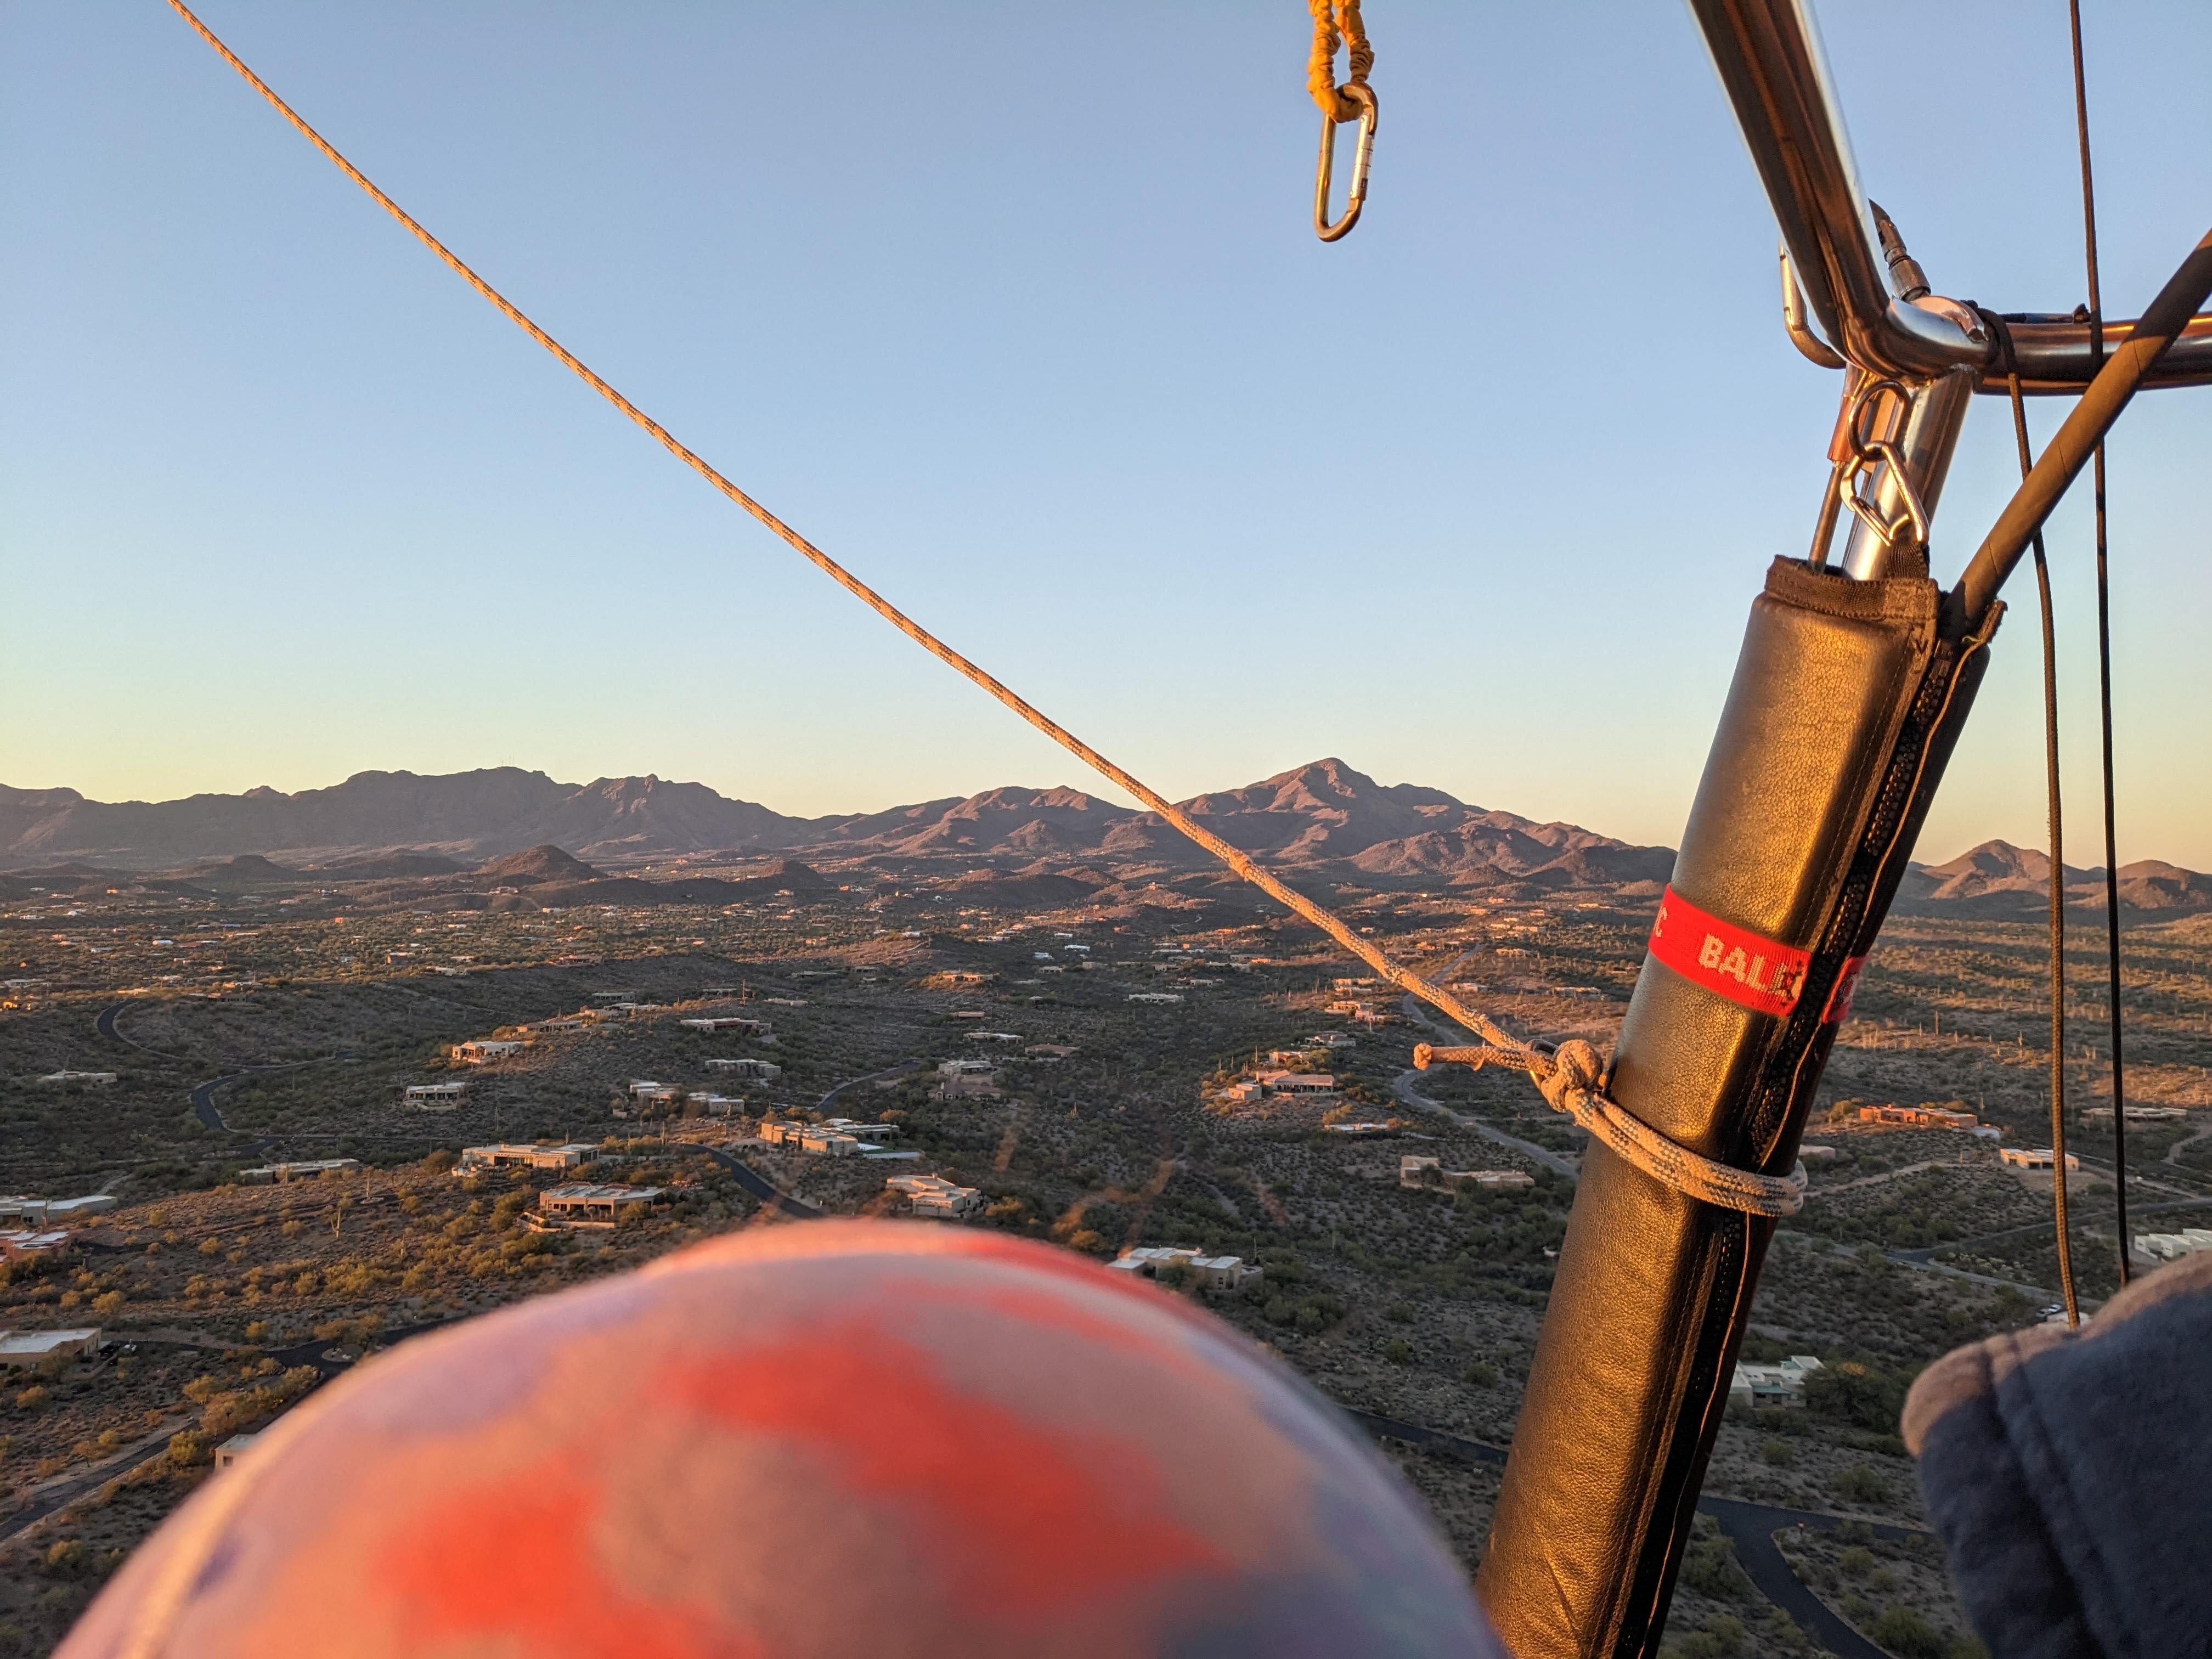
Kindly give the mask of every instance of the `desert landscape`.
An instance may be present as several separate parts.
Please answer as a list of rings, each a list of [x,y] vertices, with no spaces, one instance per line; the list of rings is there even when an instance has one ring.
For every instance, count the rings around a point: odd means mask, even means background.
[[[246,1436],[345,1370],[421,1330],[641,1262],[718,1231],[840,1214],[913,1215],[1029,1235],[1107,1261],[1144,1249],[1152,1275],[1242,1327],[1355,1415],[1425,1497],[1465,1559],[1478,1560],[1584,1144],[1519,1078],[1412,1066],[1434,1018],[1183,848],[1157,820],[1069,790],[1005,789],[843,820],[791,820],[693,786],[630,779],[572,789],[526,773],[426,780],[372,774],[327,792],[108,807],[52,792],[6,792],[0,896],[0,1189],[46,1205],[9,1224],[64,1236],[0,1267],[0,1321],[17,1333],[97,1329],[98,1346],[19,1365],[0,1404],[9,1510],[0,1520],[0,1640],[43,1652],[132,1545]],[[2001,1158],[2049,1142],[2038,858],[1997,842],[1910,877],[1832,1058],[1807,1144],[1813,1193],[1769,1258],[1744,1362],[1820,1361],[1802,1389],[1730,1407],[1676,1606],[1673,1652],[1816,1652],[1802,1620],[1833,1620],[1897,1655],[1970,1653],[1894,1424],[1913,1372],[1959,1341],[2042,1320],[2056,1296],[2049,1175]],[[1191,811],[1419,967],[1531,1035],[1612,1041],[1673,855],[1371,779],[1330,759],[1191,804]],[[2142,1227],[2171,1233],[2212,1219],[2212,883],[2162,865],[2124,870],[2130,1030],[2131,1205]],[[2118,1260],[2100,994],[2101,873],[2081,872],[2070,1081],[2075,1267],[2086,1297],[2110,1294]]]

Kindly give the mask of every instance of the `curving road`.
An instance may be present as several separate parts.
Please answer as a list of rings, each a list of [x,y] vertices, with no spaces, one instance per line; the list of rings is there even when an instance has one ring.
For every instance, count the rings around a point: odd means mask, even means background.
[[[1824,1512],[1791,1510],[1710,1495],[1699,1498],[1698,1509],[1711,1516],[1733,1545],[1737,1559],[1753,1585],[1813,1638],[1842,1659],[1888,1659],[1888,1656],[1841,1618],[1798,1578],[1774,1540],[1774,1533],[1789,1527],[1832,1533],[1848,1525],[1865,1525],[1878,1537],[1896,1542],[1929,1535],[1917,1529],[1883,1523],[1865,1522]],[[1436,1448],[1472,1462],[1503,1467],[1508,1455],[1504,1448],[1348,1407],[1339,1408],[1358,1426],[1372,1435]]]
[[[705,1153],[730,1172],[739,1186],[764,1204],[773,1205],[782,1215],[793,1219],[825,1218],[825,1212],[775,1187],[741,1158],[717,1147],[698,1146],[694,1149]]]
[[[906,1076],[921,1063],[908,1060],[878,1072],[838,1084],[827,1091],[817,1102],[817,1110],[827,1112],[841,1095],[848,1090],[866,1085]]]

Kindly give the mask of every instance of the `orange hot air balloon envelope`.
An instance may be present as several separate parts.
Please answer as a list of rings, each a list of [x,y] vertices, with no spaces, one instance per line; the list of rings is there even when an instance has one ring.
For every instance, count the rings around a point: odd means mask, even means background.
[[[62,1646],[63,1659],[459,1656],[823,1659],[851,1656],[1107,1659],[1498,1654],[1459,1568],[1400,1479],[1312,1391],[1251,1342],[1182,1300],[1044,1246],[946,1226],[866,1222],[764,1229],[694,1247],[639,1273],[531,1302],[399,1347],[310,1400],[205,1486],[132,1558]]]

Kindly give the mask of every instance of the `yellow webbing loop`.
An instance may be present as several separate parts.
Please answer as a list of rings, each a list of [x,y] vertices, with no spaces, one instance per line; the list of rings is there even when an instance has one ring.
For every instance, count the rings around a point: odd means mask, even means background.
[[[1334,59],[1340,40],[1349,44],[1347,84],[1365,86],[1374,61],[1360,13],[1360,0],[1309,0],[1315,30],[1308,70],[1308,88],[1320,111],[1339,125],[1356,120],[1364,113],[1364,106],[1339,90],[1334,74]]]

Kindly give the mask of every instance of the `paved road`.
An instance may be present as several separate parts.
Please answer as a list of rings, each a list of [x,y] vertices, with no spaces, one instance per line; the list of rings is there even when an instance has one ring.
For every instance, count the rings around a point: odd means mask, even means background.
[[[877,1082],[905,1076],[916,1068],[920,1062],[907,1060],[878,1072],[838,1084],[825,1093],[817,1103],[817,1109],[827,1113],[840,1096],[848,1090]]]
[[[1698,1509],[1711,1516],[1734,1546],[1738,1560],[1757,1589],[1817,1641],[1844,1659],[1888,1659],[1883,1651],[1855,1630],[1796,1577],[1772,1536],[1785,1527],[1832,1532],[1853,1524],[1866,1524],[1876,1536],[1896,1542],[1927,1535],[1915,1529],[1880,1523],[1861,1522],[1825,1512],[1790,1510],[1709,1495],[1699,1498]],[[1502,1467],[1507,1457],[1504,1448],[1358,1410],[1341,1408],[1356,1424],[1371,1434],[1434,1447],[1472,1462]]]
[[[1579,1177],[1577,1164],[1565,1157],[1508,1133],[1477,1117],[1457,1112],[1419,1093],[1412,1085],[1421,1073],[1411,1069],[1400,1073],[1393,1081],[1393,1094],[1401,1102],[1418,1109],[1442,1116],[1458,1126],[1473,1131],[1494,1143],[1512,1149],[1573,1181]]]
[[[173,1058],[160,1051],[153,1050],[124,1035],[118,1027],[117,1022],[120,1015],[134,1005],[136,999],[126,999],[101,1010],[95,1018],[95,1029],[101,1036],[143,1053],[162,1058]]]
[[[189,1099],[198,1118],[205,1127],[218,1133],[249,1136],[253,1143],[252,1150],[259,1152],[278,1138],[273,1135],[253,1135],[251,1132],[234,1129],[226,1121],[214,1101],[217,1091],[248,1076],[292,1070],[349,1058],[349,1051],[342,1049],[334,1054],[307,1060],[247,1066],[238,1072],[204,1082],[193,1087]]]
[[[0,1543],[9,1540],[112,1480],[118,1479],[166,1452],[170,1435],[191,1425],[190,1417],[182,1416],[148,1432],[123,1449],[116,1458],[37,1492],[27,1507],[0,1519]]]
[[[794,1219],[823,1218],[825,1212],[776,1188],[744,1160],[720,1148],[701,1146],[694,1149],[704,1152],[729,1171],[741,1187],[763,1203],[773,1204],[783,1215]]]
[[[1893,1260],[1921,1264],[1930,1262],[1938,1253],[1963,1249],[2014,1238],[2054,1231],[2053,1221],[2047,1219],[1972,1238],[1958,1240],[1924,1249],[1887,1252]],[[2212,1208],[2212,1194],[2202,1197],[2145,1205],[2130,1204],[2129,1211],[2130,1219],[2145,1215],[2181,1210]]]
[[[1799,1628],[1842,1659],[1889,1659],[1885,1651],[1856,1631],[1797,1577],[1774,1540],[1775,1533],[1786,1528],[1834,1532],[1848,1523],[1842,1517],[1785,1510],[1728,1498],[1704,1498],[1698,1507],[1711,1516],[1732,1543],[1738,1561],[1761,1594],[1788,1614]],[[1877,1536],[1895,1541],[1921,1535],[1911,1528],[1865,1522]]]

